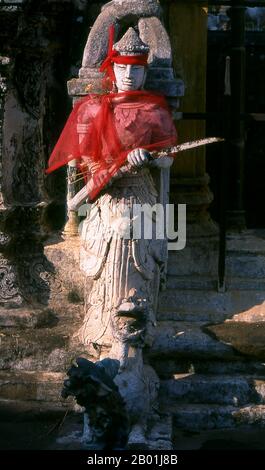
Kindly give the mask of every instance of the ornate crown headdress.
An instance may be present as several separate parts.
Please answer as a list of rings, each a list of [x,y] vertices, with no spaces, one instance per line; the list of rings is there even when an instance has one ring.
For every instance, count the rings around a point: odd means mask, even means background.
[[[119,54],[123,56],[125,55],[129,56],[130,55],[148,55],[150,49],[148,45],[143,42],[134,28],[130,27],[124,35],[120,40],[120,41],[114,44],[113,49],[115,49]]]
[[[114,26],[111,26],[109,32],[109,43],[108,54],[106,58],[102,64],[99,70],[102,72],[106,72],[113,83],[115,81],[115,77],[112,65],[113,63],[139,65],[146,66],[148,58],[149,46],[142,41],[137,33],[134,28],[130,27],[121,39],[121,40],[114,45],[114,36],[115,30]]]

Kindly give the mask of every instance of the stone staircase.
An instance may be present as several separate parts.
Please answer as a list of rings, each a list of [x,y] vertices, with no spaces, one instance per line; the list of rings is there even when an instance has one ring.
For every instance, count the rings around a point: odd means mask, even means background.
[[[150,363],[155,369],[161,381],[159,402],[162,422],[150,434],[154,450],[160,440],[160,448],[169,448],[169,434],[181,429],[195,432],[249,425],[265,426],[265,288],[265,235],[247,232],[241,236],[231,237],[228,241],[226,292],[217,292],[217,280],[211,267],[210,273],[197,271],[196,254],[194,259],[189,256],[189,271],[186,275],[183,261],[183,253],[170,253],[167,290],[161,293],[157,318],[158,323],[154,345],[145,353]],[[39,404],[40,408],[67,409],[73,405],[62,400],[60,394],[65,373],[73,359],[79,355],[89,358],[89,352],[73,340],[73,336],[82,322],[83,310],[82,276],[78,268],[79,241],[73,241],[69,250],[69,242],[48,242],[45,250],[46,256],[56,268],[56,277],[50,283],[50,300],[48,305],[7,311],[0,308],[0,406],[26,402],[35,406]],[[207,255],[207,265],[212,266],[217,263]],[[166,430],[160,435],[163,422]]]
[[[66,322],[57,327],[33,328],[28,328],[23,331],[17,328],[0,328],[1,339],[0,348],[0,400],[29,401],[46,402],[48,406],[51,401],[59,407],[69,406],[60,398],[63,381],[66,377],[66,372],[75,357],[84,353],[73,347],[71,339],[71,331],[74,331],[73,325]]]
[[[11,309],[0,307],[0,406],[8,401],[10,406],[24,401],[31,402],[33,406],[37,403],[43,408],[60,408],[69,407],[69,402],[61,400],[61,391],[66,372],[74,359],[79,355],[88,356],[84,348],[73,339],[74,334],[82,323],[83,313],[83,285],[84,281],[79,270],[79,245],[78,240],[67,242],[50,239],[45,249],[46,258],[56,267],[56,274],[49,279],[49,301],[47,305],[34,305],[16,309]]]
[[[161,294],[158,316],[158,326],[156,339],[149,353],[149,360],[161,379],[160,396],[160,410],[172,416],[174,428],[195,431],[211,430],[249,425],[265,426],[265,272],[265,234],[261,232],[247,232],[241,235],[228,237],[226,291],[222,293],[217,292],[217,281],[215,276],[193,272],[186,276],[182,272],[178,273],[178,253],[171,253],[169,261],[169,272],[167,290]]]

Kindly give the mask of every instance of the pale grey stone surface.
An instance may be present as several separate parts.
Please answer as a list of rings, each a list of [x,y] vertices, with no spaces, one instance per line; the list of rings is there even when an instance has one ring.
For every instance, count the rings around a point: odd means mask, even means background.
[[[52,402],[62,401],[62,398],[60,397],[61,385],[64,377],[63,373],[48,372],[16,371],[0,371],[0,399],[19,400],[30,400]]]
[[[118,32],[119,28],[119,22],[124,22],[133,20],[137,23],[138,18],[153,16],[160,16],[161,10],[158,2],[154,0],[147,1],[141,0],[142,1],[131,0],[127,1],[116,2],[116,1],[107,3],[102,10],[102,12],[97,19],[91,31],[85,48],[82,65],[83,68],[89,67],[91,68],[99,66],[107,55],[108,43],[108,30],[111,25],[115,25]]]
[[[171,46],[169,38],[164,26],[159,18],[155,17],[151,17],[149,18],[141,18],[138,23],[139,30],[140,36],[144,43],[148,44],[150,49],[149,62],[151,67],[172,67],[172,61]],[[152,74],[152,68],[149,73]],[[167,79],[170,77],[168,75]],[[167,72],[170,74],[170,71]]]
[[[187,403],[194,403],[217,404],[237,406],[245,405],[250,403],[265,404],[265,381],[258,379],[253,376],[243,375],[245,376],[235,375],[222,375],[182,374],[176,374],[172,379],[161,381],[160,393],[161,401],[165,406],[168,400],[173,404],[186,402]]]
[[[134,54],[132,55],[148,54],[149,50],[149,48],[146,42],[142,40],[134,29],[134,28],[130,27],[119,41],[114,44],[113,48],[117,51],[122,55],[127,55]]]
[[[205,324],[199,322],[195,323],[181,322],[160,322],[158,327],[156,330],[156,336],[149,354],[156,357],[175,357],[180,359],[186,357],[194,359],[218,359],[235,360],[241,356],[236,352],[231,345],[225,343],[211,337],[205,330]]]
[[[181,78],[175,79],[173,75],[171,47],[168,35],[160,19],[161,9],[158,1],[138,1],[128,0],[130,1],[112,2],[108,3],[104,6],[89,35],[83,56],[82,67],[79,72],[80,79],[89,79],[90,90],[95,92],[99,86],[95,82],[94,70],[98,68],[106,57],[108,48],[108,32],[111,25],[115,25],[115,40],[117,40],[120,34],[121,26],[133,22],[135,26],[139,29],[141,39],[149,46],[150,50],[148,62],[151,66],[148,73],[146,84],[146,89],[162,93],[169,97],[183,96],[184,92],[184,84]],[[70,94],[74,95],[73,88]],[[103,77],[99,75],[99,81]]]
[[[0,308],[0,328],[13,327],[22,328],[34,328],[43,326],[51,324],[55,318],[54,314],[51,310],[47,309],[27,309],[23,308],[15,309],[5,309],[4,307]]]

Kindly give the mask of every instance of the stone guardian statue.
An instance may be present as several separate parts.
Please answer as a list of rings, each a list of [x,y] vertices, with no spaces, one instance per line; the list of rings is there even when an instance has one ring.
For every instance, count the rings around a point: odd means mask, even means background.
[[[82,224],[81,236],[80,265],[86,276],[88,288],[85,295],[85,315],[83,324],[77,334],[80,341],[103,358],[119,359],[120,367],[115,380],[124,399],[131,422],[130,445],[145,445],[147,421],[155,407],[159,381],[153,369],[143,363],[143,348],[150,346],[153,339],[159,290],[164,279],[167,259],[167,242],[165,231],[157,235],[162,216],[152,210],[158,207],[162,212],[167,200],[167,172],[173,159],[167,156],[152,158],[152,153],[176,144],[176,132],[168,105],[163,96],[144,90],[148,67],[149,46],[140,38],[138,27],[129,27],[123,36],[113,45],[115,30],[114,26],[110,31],[108,54],[99,71],[106,73],[107,93],[89,95],[77,102],[49,161],[49,172],[74,159],[83,175],[85,184],[77,203],[72,204],[71,210],[77,210],[79,205],[89,202],[87,215]],[[147,217],[141,213],[143,207],[147,212]]]

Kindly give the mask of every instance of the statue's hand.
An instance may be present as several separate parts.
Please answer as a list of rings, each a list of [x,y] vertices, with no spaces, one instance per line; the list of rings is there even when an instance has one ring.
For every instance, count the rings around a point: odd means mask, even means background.
[[[137,167],[136,168],[140,167],[145,164],[148,163],[149,159],[150,153],[144,149],[140,148],[139,148],[132,151],[128,154],[127,159],[128,163],[133,167]]]

